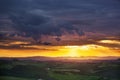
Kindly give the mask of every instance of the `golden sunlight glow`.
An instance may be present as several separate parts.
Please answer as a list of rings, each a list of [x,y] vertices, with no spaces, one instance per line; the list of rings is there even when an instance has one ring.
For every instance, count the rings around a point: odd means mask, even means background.
[[[67,46],[67,50],[68,50],[67,56],[74,57],[87,56],[109,56],[114,55],[115,50],[114,52],[108,48],[106,47],[96,45],[92,44],[90,45],[76,46],[70,47],[72,46]],[[117,53],[117,52],[116,51],[116,53]],[[119,54],[118,53],[118,55],[119,55]]]
[[[79,48],[79,46],[65,46],[66,49],[68,49],[68,53],[67,51],[66,56],[73,57],[78,57],[79,56],[77,51]]]
[[[103,40],[99,41],[99,43],[103,43],[114,44],[120,44],[120,41],[114,40]]]
[[[87,57],[91,56],[102,57],[111,56],[115,56],[119,57],[118,56],[120,57],[120,50],[110,49],[112,48],[97,45],[93,44],[89,44],[91,45],[74,46],[24,46],[22,47],[26,47],[30,48],[28,47],[38,48],[35,50],[36,49],[24,50],[26,49],[22,50],[16,49],[17,50],[13,49],[15,50],[5,49],[0,49],[0,57],[24,57],[35,56],[39,56],[54,57]]]

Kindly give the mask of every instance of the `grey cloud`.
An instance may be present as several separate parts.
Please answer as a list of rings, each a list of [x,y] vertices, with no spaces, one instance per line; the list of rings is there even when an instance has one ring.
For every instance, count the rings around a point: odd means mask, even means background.
[[[5,33],[5,35],[2,31],[0,34],[0,38],[1,36],[3,40],[4,39],[3,36],[7,38],[8,37],[12,37],[16,35],[16,34],[23,37],[31,37],[37,40],[39,39],[41,35],[54,35],[59,37],[60,36],[63,34],[63,30],[71,34],[74,34],[74,31],[80,35],[85,35],[83,31],[93,31],[104,33],[112,33],[112,31],[113,31],[118,34],[120,27],[119,22],[120,24],[120,8],[119,4],[120,4],[118,0],[74,0],[75,1],[71,0],[0,0],[0,13],[8,16],[8,18],[6,18],[12,22],[8,24],[5,28],[3,24],[7,24],[2,22],[0,24],[0,30],[3,31],[16,31],[13,33]],[[61,40],[58,37],[57,41]],[[3,20],[1,17],[0,20]],[[10,34],[9,36],[7,35]]]
[[[63,31],[63,29],[67,31],[67,32],[72,34],[73,30],[75,30],[78,34],[82,35],[81,34],[80,30],[76,30],[78,29],[74,27],[73,24],[72,25],[69,21],[65,21],[53,19],[55,18],[46,14],[44,14],[45,12],[41,10],[39,10],[35,11],[37,10],[27,13],[29,12],[27,12],[23,14],[15,15],[11,16],[11,20],[12,20],[15,26],[13,27],[21,33],[25,33],[27,37],[28,36],[32,36],[35,40],[41,37],[39,36],[42,35],[52,35],[61,36],[63,33],[62,29]]]

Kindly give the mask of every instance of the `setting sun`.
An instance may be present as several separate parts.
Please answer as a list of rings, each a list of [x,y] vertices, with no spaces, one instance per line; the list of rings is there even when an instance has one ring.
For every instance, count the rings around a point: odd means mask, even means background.
[[[78,46],[65,46],[65,47],[68,51],[66,54],[66,56],[71,57],[79,57],[79,53],[76,51],[78,51],[80,47]]]

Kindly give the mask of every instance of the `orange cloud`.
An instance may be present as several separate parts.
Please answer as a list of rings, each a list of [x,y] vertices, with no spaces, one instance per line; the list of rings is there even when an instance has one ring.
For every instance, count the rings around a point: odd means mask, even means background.
[[[120,41],[116,40],[102,40],[97,43],[101,43],[112,44],[119,44],[120,46]]]

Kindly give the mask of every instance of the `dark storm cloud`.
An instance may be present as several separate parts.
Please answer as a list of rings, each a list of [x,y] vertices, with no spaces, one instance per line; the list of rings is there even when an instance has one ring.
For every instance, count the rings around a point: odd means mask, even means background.
[[[0,0],[0,13],[4,13],[9,12],[14,5],[15,0],[10,0],[12,1],[8,0]]]
[[[12,28],[13,28],[17,31],[19,32],[17,33],[21,33],[21,37],[23,32],[24,33],[26,34],[23,36],[30,37],[30,36],[33,37],[36,41],[40,36],[41,34],[46,35],[54,35],[61,36],[63,32],[62,33],[62,29],[65,29],[68,33],[72,33],[72,30],[76,30],[72,25],[70,22],[63,20],[57,20],[57,22],[54,18],[54,16],[51,16],[48,12],[50,11],[46,11],[46,9],[48,10],[52,10],[48,7],[50,7],[54,9],[55,6],[56,6],[57,10],[58,9],[60,8],[60,4],[59,6],[56,5],[54,5],[54,3],[50,1],[50,4],[48,0],[46,1],[39,1],[25,0],[27,1],[20,0],[22,1],[12,0],[11,2],[8,0],[4,0],[4,1],[2,0],[1,3],[2,4],[3,2],[3,5],[1,5],[2,10],[5,9],[5,11],[0,11],[3,13],[9,16],[9,17],[7,18],[11,20],[13,24],[9,24],[8,27],[12,26]],[[63,4],[64,6],[65,8],[65,4]],[[46,8],[45,9],[45,10],[42,9]],[[79,32],[78,29],[77,32]],[[58,4],[59,0],[57,3]],[[7,29],[6,27],[5,30]],[[26,2],[26,6],[25,4]],[[31,4],[33,5],[30,5]],[[9,12],[6,12],[7,11]]]
[[[120,25],[120,4],[119,0],[73,0],[0,0],[0,35],[1,39],[5,40],[7,39],[8,40],[12,38],[16,38],[20,39],[20,37],[22,37],[21,40],[24,38],[30,38],[30,37],[37,41],[38,40],[40,39],[41,35],[50,35],[57,36],[58,38],[54,38],[58,41],[62,40],[58,37],[65,34],[63,33],[66,32],[70,34],[74,34],[75,31],[80,36],[82,36],[86,34],[84,32],[88,31],[93,32],[97,32],[105,34],[118,34],[119,33]]]
[[[0,13],[3,14],[8,14],[8,15],[13,12],[18,11],[20,11],[22,9],[23,10],[29,7],[30,3],[29,4],[30,0],[0,0]]]

